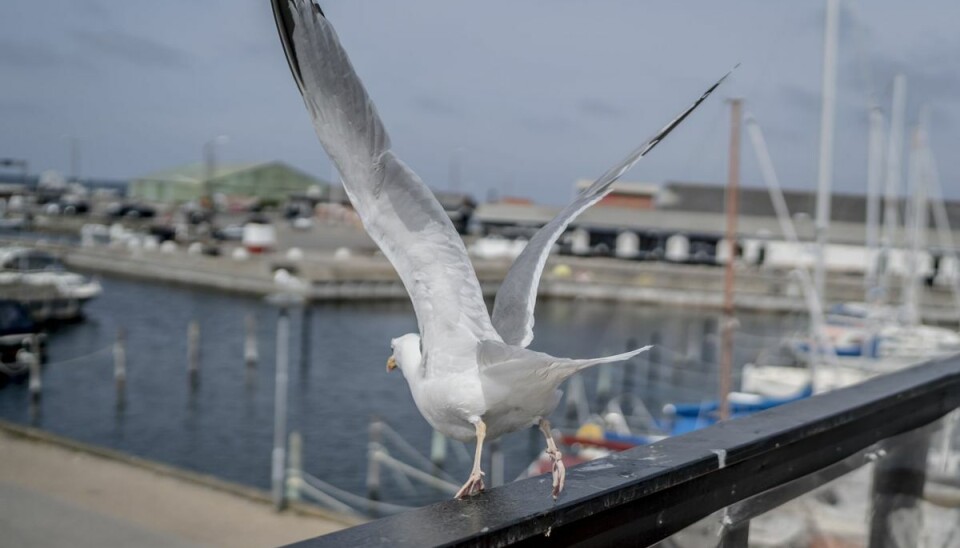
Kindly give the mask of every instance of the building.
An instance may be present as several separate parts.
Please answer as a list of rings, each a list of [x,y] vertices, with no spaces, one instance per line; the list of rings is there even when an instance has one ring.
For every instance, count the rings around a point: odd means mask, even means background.
[[[651,193],[649,185],[617,184],[632,191],[628,199],[603,200],[585,211],[570,224],[568,234],[561,238],[561,251],[578,255],[616,256],[622,258],[719,264],[726,223],[724,186],[675,182],[667,182]],[[738,226],[740,248],[746,260],[773,266],[792,264],[809,254],[785,242],[766,188],[742,187],[741,191]],[[866,264],[866,197],[836,193],[833,198],[832,219],[828,232],[828,260],[834,270],[854,271]],[[529,238],[560,211],[561,207],[497,202],[478,206],[473,220],[482,235]],[[814,237],[815,192],[810,191],[785,191],[784,195],[801,240],[812,241]],[[960,242],[960,202],[946,202],[945,206],[955,242]],[[933,249],[933,256],[942,255],[932,210],[925,240]],[[902,246],[909,236],[902,223],[907,205],[903,199],[898,205],[900,224],[894,235],[895,246]],[[891,260],[892,268],[905,269],[906,252],[897,251]],[[578,181],[575,188],[582,190],[588,183]],[[619,191],[615,185],[613,196]],[[650,203],[644,196],[652,196]]]
[[[595,205],[633,209],[651,209],[655,207],[659,192],[659,185],[651,183],[642,183],[617,181],[612,186],[612,190]],[[589,187],[594,181],[589,179],[581,179],[576,182],[575,187],[578,192],[582,191]]]
[[[725,214],[725,185],[667,181],[661,186],[656,199],[655,209],[672,212]],[[866,224],[867,196],[842,193],[833,193],[831,199],[831,223]],[[776,214],[768,190],[764,187],[741,186],[739,192],[739,214],[743,217],[754,217],[775,218]],[[784,189],[783,193],[787,208],[793,216],[806,215],[812,221],[816,211],[816,192],[812,190],[794,190]],[[960,202],[946,200],[944,204],[951,227],[960,227]],[[910,202],[904,198],[897,201],[897,213],[901,226]],[[933,212],[929,211],[928,216],[930,227],[934,228]]]
[[[329,187],[327,183],[280,162],[247,164],[227,164],[218,166],[211,180],[206,181],[206,167],[201,164],[193,164],[165,170],[140,177],[131,181],[128,192],[130,198],[143,201],[165,203],[178,203],[201,200],[205,195],[222,196],[229,202],[258,201],[278,204],[286,201],[291,194],[307,192],[312,187],[319,187],[321,194],[326,194]]]

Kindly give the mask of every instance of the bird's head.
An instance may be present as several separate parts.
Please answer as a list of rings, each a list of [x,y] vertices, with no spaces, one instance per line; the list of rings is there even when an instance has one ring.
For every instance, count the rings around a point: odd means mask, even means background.
[[[391,345],[393,353],[387,361],[387,371],[389,372],[398,367],[408,380],[414,377],[415,373],[420,370],[422,358],[421,343],[421,337],[417,334],[407,334],[391,340]]]

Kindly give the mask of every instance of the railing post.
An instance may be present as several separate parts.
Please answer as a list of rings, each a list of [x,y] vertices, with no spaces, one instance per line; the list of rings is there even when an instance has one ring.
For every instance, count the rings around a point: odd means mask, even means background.
[[[284,486],[284,477],[286,430],[287,398],[288,369],[289,361],[289,312],[286,304],[281,304],[277,322],[275,390],[274,444],[272,454],[272,480],[274,505],[276,510],[281,510],[285,507]]]
[[[371,422],[369,426],[368,459],[368,465],[366,482],[367,486],[367,495],[370,500],[375,501],[379,500],[380,496],[380,466],[377,453],[380,451],[383,426],[379,418],[374,418]]]
[[[869,548],[881,548],[889,546],[917,546],[922,526],[922,513],[920,508],[926,479],[926,467],[932,429],[927,425],[890,440],[886,447],[887,455],[877,462],[874,469],[872,495],[873,507],[871,516]]]
[[[299,432],[295,431],[290,433],[289,438],[288,473],[286,480],[286,499],[292,501],[297,501],[301,500],[300,492],[302,481],[302,437]]]
[[[717,546],[720,548],[747,548],[749,544],[749,532],[750,522],[748,521],[730,527],[725,527],[721,533],[720,541]]]

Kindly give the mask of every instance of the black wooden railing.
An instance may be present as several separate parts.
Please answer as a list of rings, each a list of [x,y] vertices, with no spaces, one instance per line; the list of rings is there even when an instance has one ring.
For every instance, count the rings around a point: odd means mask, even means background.
[[[913,504],[922,492],[925,479],[923,474],[932,423],[960,405],[960,356],[931,362],[839,390],[593,461],[569,470],[564,493],[556,503],[550,498],[548,475],[516,482],[462,501],[450,500],[296,544],[298,548],[337,546],[475,546],[534,545],[647,546],[664,539],[719,510],[725,509],[722,546],[746,546],[750,519],[855,468],[879,454],[883,456],[874,470],[874,500],[870,536],[871,547],[889,545],[891,532],[887,517],[899,508]]]

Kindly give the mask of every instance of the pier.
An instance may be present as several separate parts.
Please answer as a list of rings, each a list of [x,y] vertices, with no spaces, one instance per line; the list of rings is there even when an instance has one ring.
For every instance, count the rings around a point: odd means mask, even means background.
[[[189,547],[201,546],[250,547],[269,546],[292,542],[359,523],[355,519],[299,503],[279,515],[272,510],[268,493],[97,447],[93,447],[29,428],[0,422],[0,511],[1,544],[5,546],[90,546]]]
[[[277,289],[273,271],[280,268],[292,270],[297,277],[306,282],[306,299],[314,301],[408,299],[406,292],[388,261],[381,255],[363,253],[341,257],[327,248],[307,252],[302,260],[290,261],[281,253],[255,255],[239,261],[228,256],[211,257],[189,254],[185,251],[135,250],[100,247],[87,248],[47,244],[49,248],[60,254],[67,265],[75,270],[266,297]],[[567,256],[552,256],[547,263],[539,290],[541,298],[572,299],[630,302],[719,311],[723,305],[723,270],[714,266],[694,265]],[[743,268],[737,275],[736,310],[805,314],[807,310],[799,286],[784,273]],[[921,300],[923,320],[934,323],[956,324],[958,319],[947,288],[927,288]],[[509,268],[511,260],[473,259],[484,294],[492,298]],[[859,277],[835,275],[828,278],[827,295],[832,302],[856,301],[862,299],[863,283]]]

